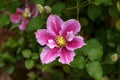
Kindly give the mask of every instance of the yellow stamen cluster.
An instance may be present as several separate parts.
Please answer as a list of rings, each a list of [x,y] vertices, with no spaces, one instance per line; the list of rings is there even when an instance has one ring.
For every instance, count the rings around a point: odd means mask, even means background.
[[[29,8],[25,8],[24,12],[23,13],[23,17],[26,18],[30,18],[31,16],[31,14]]]
[[[59,48],[60,47],[64,47],[66,43],[65,39],[61,36],[57,36],[56,38],[56,42]]]
[[[27,12],[23,12],[23,17],[27,18],[28,17],[29,17]]]

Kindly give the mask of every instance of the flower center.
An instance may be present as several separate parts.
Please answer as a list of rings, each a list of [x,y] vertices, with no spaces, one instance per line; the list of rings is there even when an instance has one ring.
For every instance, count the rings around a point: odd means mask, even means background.
[[[56,42],[58,46],[58,47],[62,47],[65,46],[66,42],[64,38],[65,37],[59,36],[56,37]]]
[[[24,13],[23,11],[23,16],[24,18],[28,18],[31,17],[31,14],[29,9],[27,8],[26,7]]]

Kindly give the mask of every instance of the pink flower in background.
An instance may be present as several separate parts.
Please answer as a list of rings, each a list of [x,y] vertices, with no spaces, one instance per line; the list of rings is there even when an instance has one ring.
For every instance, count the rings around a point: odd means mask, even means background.
[[[58,57],[59,57],[59,62],[61,62],[63,64],[69,64],[72,60],[73,62],[73,59],[75,55],[75,54],[74,50],[78,48],[80,48],[85,45],[84,40],[81,36],[75,36],[80,30],[81,27],[79,22],[74,19],[71,19],[65,22],[63,22],[63,21],[59,16],[51,14],[49,17],[48,16],[46,27],[47,25],[47,29],[41,29],[36,32],[35,35],[36,38],[38,43],[43,46],[44,45],[46,45],[43,49],[40,55],[41,62],[44,64],[45,64],[49,63],[53,61]]]
[[[14,14],[10,14],[10,19],[12,23],[21,23],[19,26],[20,31],[21,30],[25,30],[27,24],[30,19],[36,17],[38,14],[36,10],[36,8],[34,4],[30,4],[32,5],[28,4],[28,0],[26,0],[25,9],[24,10],[20,8],[18,8],[16,9],[16,13]]]

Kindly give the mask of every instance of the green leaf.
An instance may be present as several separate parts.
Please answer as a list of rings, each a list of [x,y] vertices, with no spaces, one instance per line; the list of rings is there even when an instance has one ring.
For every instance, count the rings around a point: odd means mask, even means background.
[[[33,80],[34,80],[38,77],[37,76],[35,72],[29,72],[28,75],[29,78]]]
[[[89,25],[88,24],[88,22],[87,18],[83,17],[82,17],[79,19],[82,27],[85,26]]]
[[[94,4],[97,5],[99,5],[103,3],[103,0],[94,0]]]
[[[16,40],[12,39],[13,38],[9,38],[6,43],[6,46],[13,48],[17,47],[18,44],[17,44]]]
[[[64,3],[56,3],[52,8],[52,12],[55,14],[60,15],[60,11],[61,12],[65,5]]]
[[[85,26],[84,28],[85,34],[91,34],[93,32],[94,28],[93,23],[91,22],[89,22],[88,26]]]
[[[102,46],[97,39],[93,38],[89,40],[85,43],[88,44],[82,48],[83,53],[87,56],[88,56],[88,58],[92,61],[96,60],[100,60],[103,54],[103,50]]]
[[[0,68],[4,67],[5,65],[5,64],[0,58]]]
[[[44,5],[45,4],[45,0],[34,0],[34,2],[36,5],[39,4]]]
[[[106,5],[113,5],[113,4],[112,0],[102,0],[105,2],[102,2]]]
[[[24,40],[25,42],[24,37],[20,37],[18,41],[17,40],[18,45],[22,46],[23,44],[24,46]]]
[[[50,64],[43,64],[45,65],[40,65],[42,72],[44,72],[50,70],[52,65]]]
[[[117,1],[117,8],[120,13],[120,1]]]
[[[53,69],[49,72],[51,73],[49,74],[51,78],[51,80],[63,80],[64,79],[64,75],[63,72],[55,69]],[[70,80],[70,79],[69,78],[69,80]]]
[[[117,20],[115,24],[115,27],[118,29],[116,30],[120,30],[120,20]]]
[[[7,4],[6,4],[5,0],[1,0],[0,3],[0,11],[4,11]]]
[[[22,56],[25,58],[30,58],[32,54],[30,50],[27,49],[22,51]]]
[[[97,5],[103,4],[108,5],[112,5],[112,0],[94,0],[94,4]]]
[[[99,15],[100,17],[100,15],[102,11],[101,6],[96,6],[93,4],[89,5],[88,8],[87,13],[90,19],[94,21]]]
[[[39,54],[37,53],[32,53],[32,54],[31,58],[34,59],[39,59]]]
[[[18,28],[18,24],[16,23],[17,24],[12,24],[10,28],[10,30],[12,30],[16,28]]]
[[[108,31],[107,29],[107,44],[111,47],[116,47],[116,44],[117,46],[120,42],[120,33],[117,33],[119,32],[113,29],[109,29]]]
[[[77,57],[76,55],[74,59],[72,63],[71,61],[71,67],[72,67],[80,69],[84,68],[84,67],[86,63],[84,57],[82,56],[77,55]]]
[[[101,80],[103,74],[103,70],[99,62],[89,62],[91,63],[87,63],[86,67],[88,74],[96,80]]]
[[[15,57],[14,59],[13,56],[9,55],[11,54],[5,53],[4,54],[0,54],[0,61],[5,61],[3,60],[8,61],[12,63],[15,63],[16,61]]]
[[[12,74],[14,70],[14,66],[10,65],[7,65],[6,70],[8,74]]]
[[[45,23],[45,21],[42,16],[38,16],[34,18],[29,21],[26,29],[28,31],[34,31],[41,28]]]
[[[19,1],[10,1],[12,2],[8,3],[7,9],[12,13],[16,12],[16,9],[19,7],[20,3]],[[11,4],[12,4],[12,5],[11,6]]]
[[[67,65],[63,65],[62,67],[63,67],[64,72],[69,73],[70,69],[71,68]]]
[[[118,44],[117,48],[117,52],[120,56],[120,44]]]
[[[25,67],[29,70],[34,67],[35,63],[33,60],[28,59],[28,60],[25,61]]]
[[[9,16],[5,14],[0,14],[0,27],[4,27],[2,26],[9,24],[10,22]]]
[[[115,7],[111,6],[113,7],[109,7],[108,11],[110,16],[114,18],[119,18],[119,14],[120,15],[118,10],[115,5]]]

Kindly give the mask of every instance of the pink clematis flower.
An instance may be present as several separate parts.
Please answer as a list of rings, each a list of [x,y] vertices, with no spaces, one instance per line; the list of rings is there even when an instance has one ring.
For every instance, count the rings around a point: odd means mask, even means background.
[[[20,26],[19,24],[19,29],[21,30],[25,30],[27,24],[30,19],[36,17],[38,14],[36,10],[36,8],[34,4],[30,4],[32,5],[28,4],[28,0],[26,0],[25,9],[24,10],[20,8],[18,8],[16,9],[16,13],[14,14],[10,14],[10,19],[12,23],[17,23],[21,22]]]
[[[74,19],[71,19],[65,22],[63,22],[63,21],[59,16],[51,14],[49,17],[48,16],[46,27],[47,25],[47,29],[43,29],[37,30],[36,34],[35,32],[35,36],[36,38],[38,43],[43,46],[44,45],[46,45],[43,49],[40,55],[41,62],[44,64],[47,64],[53,61],[58,57],[59,57],[59,62],[61,62],[63,64],[70,64],[71,61],[73,61],[73,59],[75,55],[75,54],[74,50],[78,48],[80,48],[85,45],[84,40],[81,36],[75,36],[80,30],[81,27],[79,22]]]

